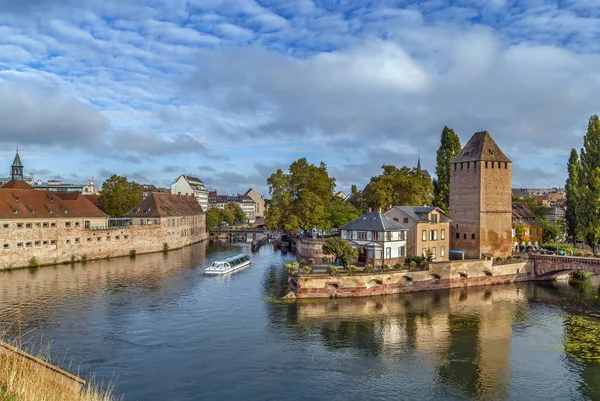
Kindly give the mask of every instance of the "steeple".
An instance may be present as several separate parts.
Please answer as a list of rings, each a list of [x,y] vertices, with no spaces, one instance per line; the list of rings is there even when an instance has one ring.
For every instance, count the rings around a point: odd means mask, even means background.
[[[18,151],[18,147],[17,150],[13,163],[11,167],[11,180],[17,180],[22,181],[23,179],[23,165],[20,158]]]
[[[418,171],[421,171],[421,166],[420,157],[420,153],[418,156],[418,160],[417,167],[416,167]]]

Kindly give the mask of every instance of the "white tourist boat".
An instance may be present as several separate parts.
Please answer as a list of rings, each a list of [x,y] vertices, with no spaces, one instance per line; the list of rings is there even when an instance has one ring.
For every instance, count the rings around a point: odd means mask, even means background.
[[[245,267],[251,264],[251,259],[249,255],[245,254],[239,254],[220,261],[215,261],[208,267],[204,269],[204,274],[211,275],[221,275],[233,272],[240,269]]]

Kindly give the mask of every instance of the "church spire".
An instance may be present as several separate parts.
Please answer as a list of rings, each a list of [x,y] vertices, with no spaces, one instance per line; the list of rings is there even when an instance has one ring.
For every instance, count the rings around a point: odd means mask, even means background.
[[[20,158],[18,151],[18,147],[17,150],[13,163],[11,167],[11,180],[23,180],[23,165]]]
[[[418,156],[418,160],[417,167],[416,167],[418,171],[421,171],[421,167],[420,154]]]

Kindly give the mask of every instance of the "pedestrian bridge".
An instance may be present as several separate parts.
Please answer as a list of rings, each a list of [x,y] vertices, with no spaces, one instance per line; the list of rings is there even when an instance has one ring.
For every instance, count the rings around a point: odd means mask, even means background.
[[[575,270],[583,270],[591,272],[595,274],[600,274],[600,259],[596,258],[592,258],[552,255],[531,255],[534,262],[534,271],[535,277],[546,277]]]

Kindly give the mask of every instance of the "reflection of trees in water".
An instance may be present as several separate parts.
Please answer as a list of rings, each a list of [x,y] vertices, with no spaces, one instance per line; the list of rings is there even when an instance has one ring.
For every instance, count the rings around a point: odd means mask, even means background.
[[[566,355],[582,363],[579,372],[581,379],[579,386],[579,390],[582,395],[588,399],[593,400],[600,399],[600,319],[596,317],[576,315],[567,315],[565,318],[564,328],[565,332],[564,343],[565,351]]]

